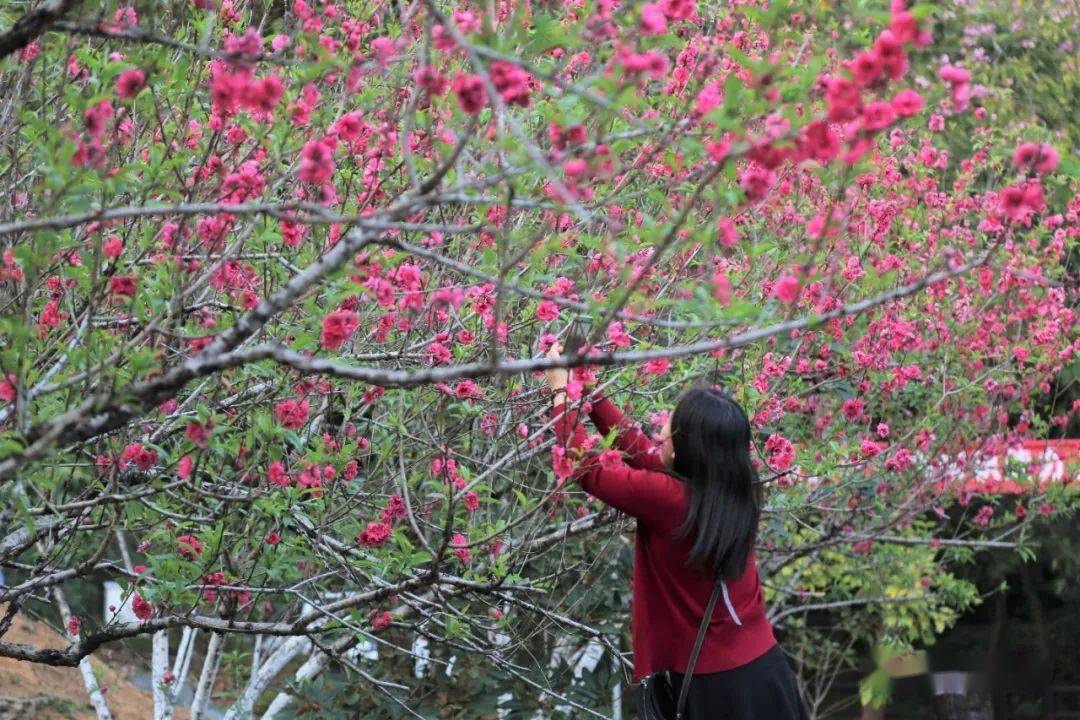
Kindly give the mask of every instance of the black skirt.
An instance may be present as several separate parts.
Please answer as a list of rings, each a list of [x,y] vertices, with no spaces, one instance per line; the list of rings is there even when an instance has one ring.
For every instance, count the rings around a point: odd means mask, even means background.
[[[779,644],[748,664],[727,671],[703,674],[694,673],[690,683],[685,713],[687,720],[808,720],[809,715],[799,696],[794,675]],[[683,674],[671,672],[670,677],[676,699],[682,686]]]

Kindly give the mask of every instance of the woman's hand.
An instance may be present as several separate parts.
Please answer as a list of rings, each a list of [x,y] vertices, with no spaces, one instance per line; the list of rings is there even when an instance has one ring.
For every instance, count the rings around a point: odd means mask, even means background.
[[[569,377],[569,373],[567,369],[563,368],[548,368],[544,370],[548,383],[553,393],[565,390]],[[558,340],[554,341],[545,355],[547,359],[558,359],[562,357],[562,345]]]

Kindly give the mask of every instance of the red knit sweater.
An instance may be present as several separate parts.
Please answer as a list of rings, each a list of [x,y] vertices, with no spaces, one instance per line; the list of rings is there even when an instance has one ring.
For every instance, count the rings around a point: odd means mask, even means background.
[[[635,683],[650,673],[666,670],[685,672],[694,640],[712,589],[713,578],[683,565],[693,543],[677,539],[673,532],[687,515],[688,503],[682,482],[664,472],[657,447],[603,396],[594,391],[591,405],[583,405],[601,435],[606,436],[611,427],[619,427],[615,446],[624,453],[625,463],[606,470],[600,465],[598,453],[588,454],[577,464],[572,476],[588,493],[637,519],[631,607],[634,677]],[[712,673],[739,667],[757,658],[777,644],[771,625],[765,615],[763,597],[755,557],[752,553],[744,573],[735,581],[726,583],[729,604],[721,597],[712,615],[694,673]],[[560,403],[553,408],[557,442],[567,448],[580,448],[588,433],[578,419],[578,408]]]

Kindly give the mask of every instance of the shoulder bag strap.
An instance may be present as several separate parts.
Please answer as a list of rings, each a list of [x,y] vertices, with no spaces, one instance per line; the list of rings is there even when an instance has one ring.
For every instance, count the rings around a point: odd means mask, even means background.
[[[707,629],[708,624],[714,611],[723,582],[722,578],[718,573],[714,586],[695,640],[680,690],[676,711],[676,720],[683,720],[683,713],[688,694],[688,688]]]

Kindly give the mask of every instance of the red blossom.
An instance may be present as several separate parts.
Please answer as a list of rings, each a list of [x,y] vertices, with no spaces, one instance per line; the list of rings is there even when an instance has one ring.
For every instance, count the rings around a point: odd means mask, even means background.
[[[357,313],[349,310],[337,310],[324,317],[320,339],[326,349],[337,349],[354,334],[360,323],[360,318]]]
[[[782,302],[791,305],[797,300],[799,292],[799,282],[796,277],[789,275],[777,282],[774,288],[774,295]]]
[[[882,77],[884,70],[884,66],[880,58],[876,52],[872,51],[864,51],[857,56],[850,64],[850,68],[858,84],[863,86],[870,85]]]
[[[17,395],[16,384],[16,378],[14,374],[9,373],[2,379],[0,379],[0,400],[6,403],[14,401]]]
[[[535,79],[527,72],[518,66],[498,59],[492,63],[490,71],[490,80],[506,104],[516,105],[527,108],[530,104],[530,85],[535,84]]]
[[[1060,158],[1055,148],[1048,144],[1022,143],[1016,149],[1013,156],[1013,161],[1016,167],[1021,170],[1034,169],[1038,174],[1043,175],[1053,172],[1057,168]]]
[[[670,361],[666,358],[658,358],[647,361],[645,365],[645,372],[648,374],[659,375],[664,374],[670,369]]]
[[[537,318],[546,323],[555,320],[559,315],[559,307],[553,301],[544,300],[539,303],[536,312]]]
[[[117,81],[117,93],[121,98],[130,99],[135,97],[146,87],[146,78],[144,72],[140,69],[133,69],[121,73]]]
[[[304,399],[298,402],[294,400],[288,400],[277,404],[275,408],[275,414],[279,422],[285,427],[289,429],[297,429],[303,426],[307,422],[309,410],[308,401]]]
[[[300,156],[300,164],[298,175],[300,181],[315,184],[322,184],[328,181],[333,174],[336,166],[334,160],[332,150],[325,140],[314,140],[307,143],[302,150]]]
[[[109,289],[112,294],[116,295],[133,297],[136,293],[137,278],[133,276],[119,275],[115,275],[109,278]]]
[[[452,89],[456,96],[460,107],[466,114],[476,116],[488,102],[487,95],[482,78],[477,75],[470,75],[458,74],[453,81]]]
[[[468,544],[467,538],[462,533],[457,533],[452,539],[450,545],[455,548],[455,553],[462,563],[470,563],[471,557],[468,548],[464,546]]]
[[[178,551],[181,556],[191,560],[196,560],[204,548],[203,544],[197,537],[189,535],[181,535],[176,539],[180,544]]]
[[[137,618],[144,621],[149,620],[152,616],[153,612],[153,608],[152,604],[143,599],[141,595],[137,593],[133,596],[132,604],[132,608]]]
[[[141,471],[145,472],[152,468],[158,461],[158,454],[152,449],[143,447],[140,443],[132,443],[126,447],[121,456],[121,460],[119,464],[121,469],[125,468],[128,464],[133,462]]]
[[[659,3],[644,3],[641,8],[641,16],[639,27],[641,34],[645,36],[663,34],[668,31],[667,20],[662,7]]]
[[[389,524],[382,522],[369,522],[366,528],[357,535],[357,542],[365,546],[372,547],[378,547],[385,543],[389,538],[392,532],[392,528]]]
[[[827,80],[825,98],[828,109],[828,120],[835,122],[843,122],[857,117],[861,107],[861,100],[858,88],[854,83],[843,78],[832,78]]]
[[[412,79],[430,95],[435,96],[442,96],[446,92],[450,85],[449,80],[446,76],[438,72],[434,66],[428,65],[414,71]]]
[[[773,433],[766,441],[764,448],[765,453],[768,455],[768,461],[771,468],[776,471],[781,472],[789,469],[795,457],[795,453],[792,443],[785,437],[779,434]]]
[[[609,471],[621,467],[623,464],[621,453],[617,450],[610,449],[603,452],[599,455],[599,463],[602,468]]]
[[[909,117],[917,114],[922,111],[924,104],[922,96],[915,90],[909,88],[900,91],[892,98],[891,105],[897,116],[902,117]]]
[[[889,28],[899,42],[904,43],[909,43],[915,41],[918,30],[918,26],[917,21],[911,13],[906,11],[899,11],[894,14]]]
[[[826,122],[818,120],[810,123],[803,129],[801,147],[806,156],[822,164],[827,164],[837,157],[840,150],[840,138],[829,126]]]
[[[866,105],[863,109],[861,115],[861,124],[867,131],[872,133],[877,132],[886,128],[894,122],[896,114],[891,104],[884,101],[875,101]]]

